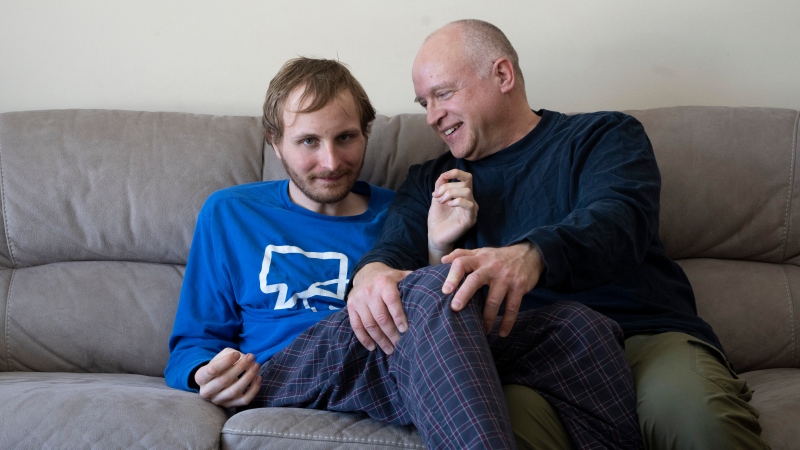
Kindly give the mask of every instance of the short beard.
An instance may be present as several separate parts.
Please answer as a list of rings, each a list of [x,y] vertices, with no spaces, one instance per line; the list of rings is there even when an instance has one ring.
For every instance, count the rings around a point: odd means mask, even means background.
[[[349,171],[337,175],[342,175],[349,181],[352,177],[352,181],[345,187],[338,189],[316,191],[310,186],[314,178],[323,178],[335,174],[332,172],[326,172],[315,176],[310,179],[305,179],[294,171],[281,158],[281,161],[291,181],[306,197],[315,202],[322,204],[335,204],[345,199],[349,194],[357,178]]]

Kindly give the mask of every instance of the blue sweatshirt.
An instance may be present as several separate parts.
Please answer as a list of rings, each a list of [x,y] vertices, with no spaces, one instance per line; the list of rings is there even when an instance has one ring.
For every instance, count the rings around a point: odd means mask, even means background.
[[[170,356],[165,372],[166,383],[173,388],[191,390],[189,377],[195,368],[206,363],[227,346],[255,355],[257,362],[262,363],[295,339],[302,332],[336,310],[344,307],[344,295],[354,264],[374,243],[386,217],[386,211],[395,193],[357,181],[353,191],[370,197],[367,211],[361,215],[341,217],[317,214],[291,203],[288,194],[288,180],[232,186],[212,194],[201,209],[195,229],[172,335],[169,342]]]
[[[436,159],[411,168],[407,179],[398,191],[378,243],[358,264],[356,271],[369,262],[382,262],[397,269],[414,270],[427,264],[427,216],[435,181],[440,174],[455,167],[473,174],[474,195],[479,208],[476,224],[455,246],[468,249],[507,246],[528,241],[541,250],[545,268],[537,286],[523,298],[522,309],[531,309],[563,299],[581,302],[619,322],[626,335],[672,331],[686,332],[722,349],[711,327],[697,316],[693,291],[682,269],[668,257],[658,234],[661,180],[652,147],[641,124],[632,117],[619,113],[598,113],[569,116],[542,109],[541,120],[529,134],[507,148],[478,161],[456,159],[448,152]]]

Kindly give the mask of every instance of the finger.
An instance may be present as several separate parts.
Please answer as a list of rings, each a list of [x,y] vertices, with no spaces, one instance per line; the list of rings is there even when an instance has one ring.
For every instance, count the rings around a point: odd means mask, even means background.
[[[350,309],[349,311],[351,326],[356,337],[363,346],[370,351],[374,351],[376,347],[376,344],[364,327],[361,317],[354,309]]]
[[[212,380],[232,367],[241,357],[241,353],[234,351],[226,352],[227,348],[215,356],[209,363],[197,370],[195,374],[195,381],[201,386],[208,383]]]
[[[399,341],[399,332],[389,311],[385,302],[373,302],[368,305],[373,319],[371,323],[364,322],[365,329],[378,346],[387,354],[392,354],[394,349],[394,343]]]
[[[482,286],[486,284],[486,283],[482,281],[480,276],[474,272],[466,277],[454,296],[451,302],[451,309],[458,311],[462,310],[470,300]]]
[[[448,295],[452,293],[458,286],[460,284],[466,273],[462,260],[458,259],[452,263],[447,276],[443,284],[442,291],[443,294]],[[445,258],[447,258],[455,252],[453,252],[442,258],[442,262],[445,263]],[[451,308],[455,307],[454,306],[451,301]],[[454,310],[460,310],[461,307],[458,308]]]
[[[247,369],[231,384],[212,398],[212,403],[226,407],[244,406],[251,400],[247,400],[248,389],[258,377],[259,365],[251,362]],[[254,396],[256,394],[250,393]],[[255,389],[256,393],[258,388]]]
[[[487,334],[490,332],[496,320],[500,308],[506,296],[506,289],[503,284],[496,283],[490,285],[483,311],[484,327]],[[516,318],[516,312],[512,315]],[[508,334],[502,336],[504,337]]]
[[[462,257],[475,255],[476,250],[468,250],[459,248],[446,255],[442,258],[441,262],[447,264],[454,263],[455,260]]]
[[[456,179],[462,182],[466,182],[471,183],[472,181],[472,177],[471,173],[455,168],[442,174],[441,177],[443,177],[447,180],[451,180]]]
[[[251,354],[244,355],[240,355],[237,362],[226,370],[218,374],[203,384],[199,383],[200,387],[200,396],[213,402],[215,398],[217,398],[219,394],[227,389],[236,382],[243,373],[245,373],[254,361],[255,357]]]
[[[242,398],[243,406],[249,404],[255,397],[258,393],[263,380],[262,376],[257,375],[246,389],[246,390]]]
[[[440,187],[449,182],[450,179],[448,175],[451,171],[449,171],[440,175],[436,180],[434,186],[434,197],[435,197]]]
[[[385,296],[385,302],[388,310],[392,318],[396,328],[401,333],[407,332],[408,324],[406,315],[402,305],[402,301],[398,289],[394,286],[391,287],[394,289],[387,289]],[[396,344],[397,341],[392,340]]]
[[[507,295],[504,313],[503,315],[498,333],[500,337],[505,337],[509,335],[512,330],[519,312],[520,307],[523,296],[523,294],[515,291],[509,291]]]
[[[455,198],[447,202],[447,205],[454,208],[460,208],[467,212],[471,212],[475,204],[467,199],[461,198]]]
[[[459,198],[472,199],[472,191],[466,187],[460,186],[455,186],[447,185],[439,189],[442,192],[437,196],[435,196],[440,203],[446,202],[452,199]],[[457,184],[462,185],[462,182]]]

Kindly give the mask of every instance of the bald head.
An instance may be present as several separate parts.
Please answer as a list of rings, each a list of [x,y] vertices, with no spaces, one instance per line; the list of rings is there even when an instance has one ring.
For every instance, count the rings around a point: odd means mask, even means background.
[[[493,62],[500,58],[506,58],[512,63],[517,80],[520,85],[524,83],[517,53],[504,33],[497,27],[490,23],[475,19],[464,19],[448,23],[434,32],[426,38],[425,43],[436,38],[437,34],[439,38],[447,36],[451,39],[457,39],[462,44],[463,56],[481,77],[487,77],[491,73]]]
[[[517,54],[502,32],[491,24],[474,19],[450,23],[431,34],[424,42],[417,54],[412,67],[412,76],[417,102],[426,109],[427,121],[447,144],[455,157],[471,160],[478,160],[506,147],[528,133],[538,121],[538,116],[530,109],[519,72]]]

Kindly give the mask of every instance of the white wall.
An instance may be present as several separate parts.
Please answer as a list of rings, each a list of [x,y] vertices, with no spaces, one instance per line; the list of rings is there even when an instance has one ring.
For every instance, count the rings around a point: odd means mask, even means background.
[[[413,102],[410,67],[417,48],[427,34],[450,20],[482,17],[503,29],[519,52],[532,106],[565,111],[642,108],[687,104],[800,108],[800,0],[701,0],[535,0],[436,0],[347,0],[325,1],[277,0],[0,0],[0,111],[61,108],[101,108],[180,111],[215,114],[258,115],[268,82],[285,60],[297,55],[337,58],[347,63],[364,85],[380,113],[422,112]]]

